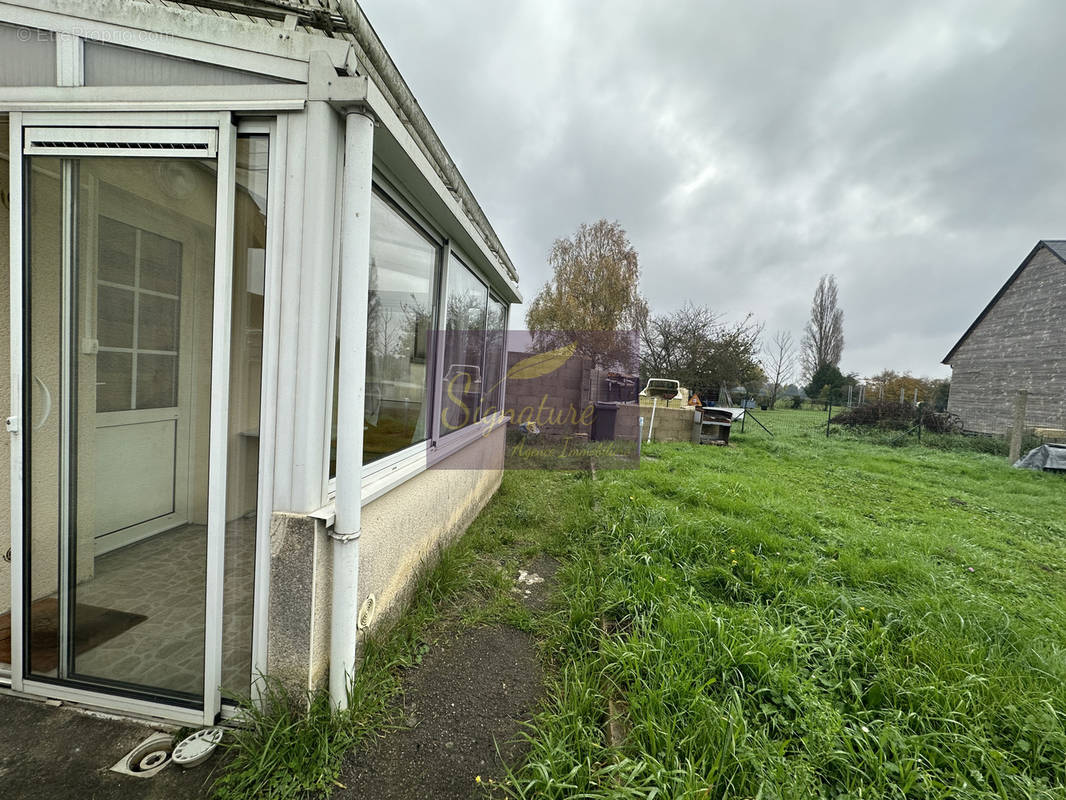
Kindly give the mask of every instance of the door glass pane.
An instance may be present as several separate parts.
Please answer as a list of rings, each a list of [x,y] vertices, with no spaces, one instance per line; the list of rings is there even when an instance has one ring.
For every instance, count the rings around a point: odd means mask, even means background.
[[[231,331],[230,404],[227,471],[227,513],[223,597],[222,688],[228,696],[247,696],[250,690],[254,575],[258,480],[259,439],[267,235],[268,137],[263,135],[238,136],[236,157],[237,175],[235,210],[233,296]]]
[[[142,231],[140,239],[139,266],[140,278],[140,288],[172,295],[176,295],[180,292],[182,255],[181,242],[147,231]]]
[[[134,348],[134,324],[135,292],[125,288],[116,288],[106,285],[99,285],[97,304],[98,340],[101,346],[120,348]]]
[[[98,280],[111,282],[129,286],[134,286],[134,264],[136,257],[136,230],[130,226],[109,218],[101,216],[98,223],[98,266],[97,270]]]
[[[137,380],[136,401],[138,409],[172,408],[179,406],[178,391],[178,359],[176,355],[167,355],[139,353],[136,357],[137,371]]]
[[[89,157],[80,159],[28,158],[27,347],[26,427],[27,598],[30,620],[29,673],[97,687],[116,687],[195,701],[203,695],[207,497],[216,171],[214,163],[170,159]],[[160,181],[165,170],[181,172],[181,181]]]
[[[96,384],[97,412],[105,412],[129,410],[133,408],[132,382],[133,372],[133,357],[132,353],[100,351],[97,359]]]
[[[58,677],[60,649],[59,604],[60,569],[60,405],[65,396],[61,390],[59,345],[62,339],[61,312],[62,203],[61,164],[59,159],[29,160],[24,179],[27,201],[24,208],[32,213],[29,239],[24,245],[26,265],[22,277],[27,298],[24,307],[24,345],[26,349],[23,388],[24,405],[22,425],[24,485],[23,529],[26,536],[24,630],[25,670],[32,675]]]
[[[178,351],[179,319],[180,304],[179,299],[139,292],[138,327],[137,350],[155,350]]]

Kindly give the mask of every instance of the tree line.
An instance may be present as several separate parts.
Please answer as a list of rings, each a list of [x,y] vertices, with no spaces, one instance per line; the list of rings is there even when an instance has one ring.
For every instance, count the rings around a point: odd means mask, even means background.
[[[772,408],[786,394],[794,405],[805,399],[841,402],[848,390],[861,384],[857,375],[841,372],[840,364],[844,349],[844,317],[835,276],[822,275],[815,290],[808,319],[798,346],[788,330],[779,330],[764,343],[764,325],[749,314],[742,319],[730,321],[710,307],[689,301],[674,311],[654,313],[639,290],[640,270],[638,255],[621,224],[603,219],[591,224],[582,224],[572,236],[555,240],[548,258],[553,274],[530,303],[525,322],[538,349],[553,349],[576,339],[577,350],[608,370],[623,364],[638,365],[642,383],[653,377],[674,379],[707,402],[717,400],[721,389],[760,397],[760,402]],[[946,406],[946,383],[887,371],[867,381],[871,390],[897,400],[900,387],[920,390],[923,400],[941,396]]]

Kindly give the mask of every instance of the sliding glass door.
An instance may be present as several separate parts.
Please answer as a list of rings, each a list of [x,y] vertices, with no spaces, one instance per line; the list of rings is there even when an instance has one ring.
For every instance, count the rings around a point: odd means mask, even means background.
[[[247,694],[250,684],[253,581],[258,524],[259,429],[266,277],[267,135],[238,136],[225,119],[216,128],[96,128],[24,127],[19,193],[22,221],[21,306],[12,311],[22,403],[17,430],[21,472],[21,617],[12,640],[22,688],[63,697],[63,691],[113,695],[129,704],[160,703],[188,709],[184,716],[212,721],[220,707],[220,688]]]
[[[204,695],[205,613],[208,542],[209,454],[217,180],[216,159],[88,157],[78,158],[33,155],[25,160],[28,230],[24,277],[25,397],[24,461],[25,485],[24,524],[30,568],[26,580],[27,675],[129,689],[154,696],[200,703]]]

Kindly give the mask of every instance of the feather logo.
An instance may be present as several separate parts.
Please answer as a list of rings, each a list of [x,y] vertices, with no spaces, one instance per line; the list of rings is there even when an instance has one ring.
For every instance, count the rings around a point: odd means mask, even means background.
[[[516,362],[507,372],[507,380],[519,380],[537,378],[549,374],[562,366],[573,356],[576,349],[576,341],[550,351],[533,355]]]

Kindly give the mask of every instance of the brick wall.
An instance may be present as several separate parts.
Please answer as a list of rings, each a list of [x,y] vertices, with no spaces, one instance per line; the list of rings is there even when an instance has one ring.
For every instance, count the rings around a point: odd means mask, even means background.
[[[1046,247],[1040,247],[1014,282],[951,358],[952,381],[948,410],[960,416],[966,429],[984,433],[1007,433],[1012,425],[1014,400],[1019,389],[1029,390],[1026,418],[1027,427],[1066,428],[1066,326],[1062,315],[1066,305],[1066,265]]]

